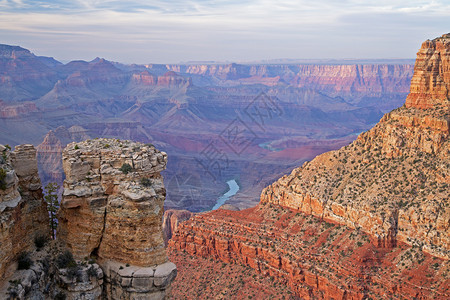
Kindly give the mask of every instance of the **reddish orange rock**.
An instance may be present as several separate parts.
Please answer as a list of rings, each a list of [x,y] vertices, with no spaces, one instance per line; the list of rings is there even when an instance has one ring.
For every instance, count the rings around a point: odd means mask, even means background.
[[[432,40],[428,40],[424,42],[418,52],[414,70],[414,74],[411,83],[410,93],[406,100],[406,107],[414,107],[422,109],[431,108],[434,104],[439,103],[449,105],[450,67],[450,34],[445,34],[442,36]]]

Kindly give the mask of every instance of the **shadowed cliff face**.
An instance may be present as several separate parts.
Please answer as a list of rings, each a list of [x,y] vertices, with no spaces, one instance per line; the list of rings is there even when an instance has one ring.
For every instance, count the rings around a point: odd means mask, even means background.
[[[383,298],[387,296],[395,298],[409,297],[444,299],[449,298],[450,206],[448,191],[450,180],[450,104],[447,92],[447,51],[450,40],[446,36],[425,42],[419,52],[410,93],[405,105],[387,114],[370,130],[359,135],[354,142],[338,150],[325,153],[295,169],[264,189],[257,207],[239,212],[221,210],[198,215],[179,226],[169,244],[172,249],[183,250],[201,257],[212,257],[227,262],[241,262],[268,276],[273,276],[290,286],[298,296],[306,298]]]
[[[3,175],[0,182],[0,279],[3,278],[8,267],[15,262],[18,256],[21,252],[30,250],[33,246],[33,240],[38,235],[43,235],[48,236],[50,232],[46,207],[42,193],[41,185],[38,173],[35,148],[31,145],[22,145],[18,146],[11,152],[1,144],[0,147],[0,169]]]

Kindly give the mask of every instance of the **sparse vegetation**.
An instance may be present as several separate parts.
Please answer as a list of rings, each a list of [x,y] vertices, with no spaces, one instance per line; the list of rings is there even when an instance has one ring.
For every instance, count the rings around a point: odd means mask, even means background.
[[[67,250],[63,253],[59,254],[56,260],[56,265],[57,263],[58,268],[65,268],[72,267],[76,266],[76,263],[71,252]]]
[[[148,187],[151,186],[151,181],[147,178],[141,178],[140,182],[142,186],[143,185],[144,187]]]
[[[48,239],[47,236],[41,234],[37,234],[34,239],[34,243],[38,251],[45,246],[46,243]]]
[[[133,170],[131,169],[133,169],[131,165],[127,163],[124,163],[119,170],[123,173],[126,174],[127,174]]]
[[[53,182],[47,184],[45,188],[46,194],[44,198],[47,204],[47,209],[49,213],[49,219],[52,239],[56,239],[56,229],[58,224],[58,220],[57,219],[56,214],[59,209],[59,203],[58,198],[57,191],[59,187],[57,183]]]
[[[0,189],[5,190],[6,188],[6,184],[5,180],[6,176],[7,173],[5,169],[1,168],[0,169]]]
[[[33,264],[33,262],[31,258],[29,257],[29,253],[27,252],[21,252],[18,258],[18,270],[26,270],[30,268]]]

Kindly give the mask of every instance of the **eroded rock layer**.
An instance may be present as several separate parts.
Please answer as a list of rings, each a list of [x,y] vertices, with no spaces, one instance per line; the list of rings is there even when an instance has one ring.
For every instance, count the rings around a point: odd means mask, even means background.
[[[163,297],[166,289],[176,274],[176,267],[168,261],[165,251],[161,225],[163,214],[163,205],[165,197],[165,190],[162,177],[159,173],[165,168],[167,161],[166,153],[158,151],[151,145],[111,139],[95,139],[68,145],[63,152],[63,167],[66,175],[59,219],[58,238],[65,242],[76,258],[97,256],[102,267],[106,271],[107,295],[114,298],[129,299],[138,296],[134,295]]]
[[[370,236],[361,230],[352,229],[346,226],[324,221],[317,217],[276,205],[268,203],[241,211],[216,210],[208,213],[200,214],[181,224],[169,243],[169,249],[174,253],[185,251],[191,255],[217,260],[227,263],[236,263],[251,267],[262,274],[288,286],[300,299],[409,299],[448,299],[450,295],[450,265],[448,260],[431,256],[418,247],[413,247],[400,243],[394,248],[379,248],[370,241]],[[192,276],[201,278],[206,275],[196,271]]]
[[[433,40],[428,40],[424,42],[418,52],[414,70],[414,74],[411,83],[410,93],[406,100],[406,107],[429,108],[438,103],[449,105],[450,73],[450,34],[446,34]]]
[[[323,154],[293,171],[262,191],[261,202],[278,204],[355,228],[360,227],[374,239],[378,245],[392,247],[400,240],[411,245],[420,245],[425,251],[444,258],[450,259],[450,203],[449,199],[450,169],[450,115],[448,94],[444,93],[448,80],[445,70],[448,63],[447,50],[450,46],[448,35],[425,42],[419,52],[413,81],[406,105],[385,115],[374,128],[362,134],[351,144],[338,150]],[[433,59],[423,59],[424,53],[428,53]]]
[[[450,172],[450,116],[448,88],[448,50],[450,46],[449,34],[431,41],[425,42],[419,52],[410,94],[405,105],[385,115],[374,128],[361,134],[353,143],[338,150],[322,154],[264,189],[257,207],[239,212],[220,210],[198,215],[179,226],[169,243],[170,247],[203,257],[212,257],[227,262],[235,261],[248,265],[268,276],[273,276],[288,284],[300,298],[338,299],[395,298],[449,299],[450,285],[449,269],[450,247],[450,203],[449,196]]]
[[[34,238],[39,235],[43,235],[47,236],[50,234],[46,206],[43,200],[41,185],[38,173],[35,148],[31,145],[18,145],[12,153],[7,147],[0,145],[0,256],[0,279],[4,276],[7,269],[17,258],[20,253],[33,247]]]

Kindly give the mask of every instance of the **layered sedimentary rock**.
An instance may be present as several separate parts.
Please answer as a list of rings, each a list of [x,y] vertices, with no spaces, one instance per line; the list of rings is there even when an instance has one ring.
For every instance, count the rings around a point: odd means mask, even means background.
[[[54,85],[57,80],[57,72],[42,61],[43,59],[32,54],[29,50],[16,46],[12,46],[0,44],[0,81],[1,85],[0,94],[0,98],[10,101],[19,101],[35,99],[45,94]]]
[[[163,222],[162,227],[164,240],[167,245],[167,240],[170,240],[174,232],[176,232],[178,228],[179,224],[189,219],[194,215],[192,212],[185,210],[181,210],[169,209],[164,212]]]
[[[359,299],[370,298],[421,298],[448,299],[450,287],[449,267],[450,247],[450,205],[449,198],[450,170],[450,114],[448,97],[444,92],[448,83],[446,76],[446,52],[450,42],[447,34],[440,38],[424,43],[428,48],[419,51],[414,78],[407,104],[385,115],[374,128],[362,134],[350,145],[318,156],[261,191],[260,206],[242,212],[218,211],[197,215],[181,225],[169,243],[170,247],[200,256],[217,258],[225,262],[241,262],[269,276],[273,276],[290,285],[297,295],[303,298]]]
[[[414,70],[414,74],[411,83],[410,93],[406,100],[406,106],[420,108],[424,109],[433,107],[437,103],[449,105],[450,73],[450,34],[445,34],[433,40],[428,40],[424,42],[418,52]]]
[[[179,226],[178,230],[169,242],[169,248],[172,257],[184,252],[199,257],[198,264],[209,258],[208,268],[189,268],[189,277],[183,275],[184,283],[174,283],[175,286],[194,286],[197,278],[201,279],[209,276],[211,261],[215,259],[218,269],[223,263],[240,264],[250,267],[268,278],[288,287],[284,290],[284,294],[270,295],[277,299],[285,299],[290,297],[291,291],[301,299],[390,299],[448,299],[450,295],[450,264],[448,260],[431,256],[418,247],[410,247],[402,242],[395,248],[380,248],[370,242],[370,236],[361,230],[356,230],[339,224],[327,222],[319,218],[273,204],[267,203],[241,211],[218,210],[197,215]],[[233,289],[229,287],[223,294],[210,290],[207,295],[200,293],[196,298],[203,299],[218,297],[234,298]],[[183,291],[172,290],[175,296],[182,295]],[[232,272],[229,277],[236,277]],[[249,283],[255,279],[248,278]]]
[[[23,103],[14,105],[5,105],[0,99],[0,118],[16,118],[25,116],[29,115],[29,114],[37,111],[37,107],[34,103],[28,102]]]
[[[31,145],[18,145],[12,153],[7,147],[0,145],[0,162],[0,262],[0,279],[4,276],[6,270],[17,258],[20,253],[33,247],[33,241],[36,236],[41,235],[49,235],[48,218],[45,202],[43,201],[41,185],[38,173],[35,148]]]
[[[184,86],[188,86],[192,84],[192,82],[190,78],[187,79],[183,77],[172,71],[168,71],[170,72],[166,72],[163,76],[159,76],[157,80],[157,84],[158,86],[162,86],[170,88],[178,88]]]
[[[365,97],[373,97],[382,95],[407,93],[413,70],[412,65],[406,64],[345,64],[335,65],[319,64],[249,65],[233,64],[222,65],[213,64],[205,65],[168,65],[167,67],[173,71],[210,77],[225,81],[230,84],[234,82],[244,84],[260,84],[271,86],[283,84],[316,90],[331,96],[342,96],[350,102],[359,102]]]
[[[157,150],[151,145],[111,139],[96,139],[68,145],[63,152],[63,166],[66,177],[60,211],[58,236],[67,246],[77,258],[96,256],[105,272],[108,296],[114,299],[125,299],[148,296],[163,297],[166,289],[176,274],[176,267],[167,260],[161,227],[165,190],[162,177],[159,173],[166,167],[167,155]]]
[[[360,135],[355,142],[339,150],[323,154],[284,177],[262,191],[261,202],[278,204],[355,228],[360,228],[369,233],[379,246],[394,246],[398,240],[408,243],[421,245],[424,250],[447,259],[450,259],[450,204],[448,198],[448,189],[450,182],[450,113],[448,96],[442,92],[449,81],[445,72],[436,75],[436,66],[441,70],[446,70],[448,58],[444,55],[450,44],[450,39],[445,35],[432,41],[425,42],[419,52],[413,81],[406,105],[385,115],[374,128]],[[434,59],[423,59],[424,53],[428,53]],[[445,53],[440,55],[436,49]]]
[[[66,145],[71,142],[79,142],[90,138],[87,130],[80,126],[73,126],[68,128],[61,126],[54,130],[50,130],[46,135],[42,143],[37,146],[37,157],[39,170],[43,185],[45,186],[48,182],[55,182],[62,186],[64,178],[64,175],[62,167],[62,152]]]

